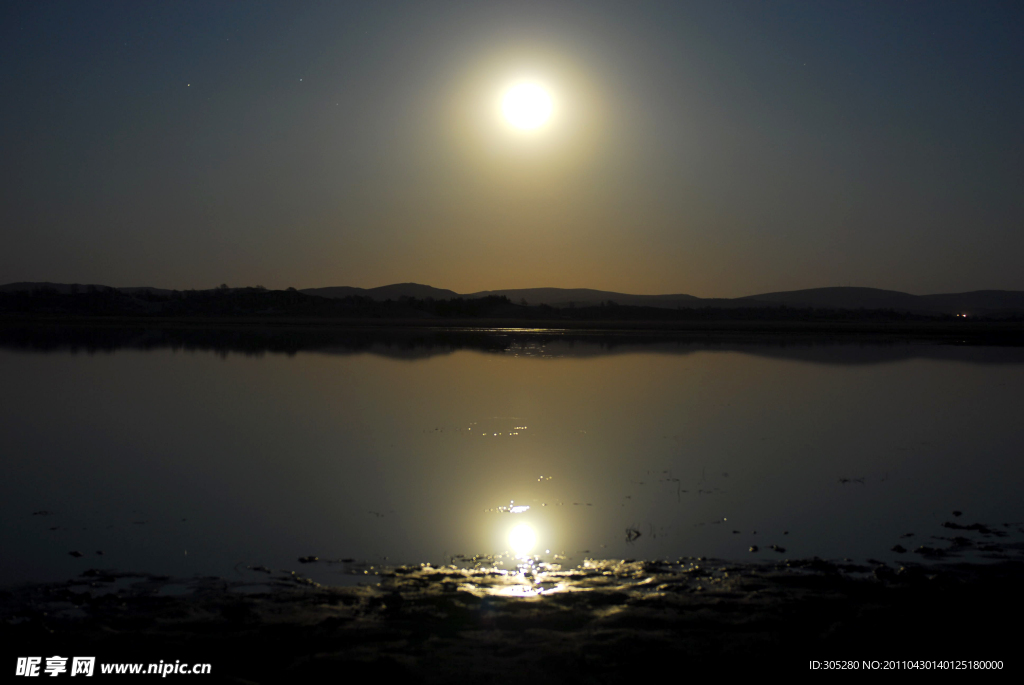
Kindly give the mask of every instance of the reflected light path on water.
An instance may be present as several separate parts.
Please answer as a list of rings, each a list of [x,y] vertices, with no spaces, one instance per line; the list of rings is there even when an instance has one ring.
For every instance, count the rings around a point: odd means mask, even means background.
[[[427,343],[373,339],[290,354],[238,354],[218,348],[146,347],[164,334],[117,332],[117,345],[103,354],[77,354],[55,337],[0,347],[0,370],[9,400],[0,416],[0,437],[5,447],[5,477],[0,483],[0,544],[8,553],[0,581],[61,579],[92,568],[225,576],[237,568],[299,569],[321,583],[344,582],[349,570],[424,563],[465,565],[467,559],[490,557],[515,576],[516,556],[568,569],[593,560],[712,558],[743,560],[811,557],[896,560],[964,537],[963,555],[984,551],[985,535],[972,525],[1024,521],[1019,494],[1024,482],[1018,447],[1024,443],[1024,350],[931,345],[719,345],[656,339],[643,343],[601,338],[476,338],[464,349],[455,337]],[[518,533],[513,544],[509,534],[524,522],[533,528],[535,550]]]

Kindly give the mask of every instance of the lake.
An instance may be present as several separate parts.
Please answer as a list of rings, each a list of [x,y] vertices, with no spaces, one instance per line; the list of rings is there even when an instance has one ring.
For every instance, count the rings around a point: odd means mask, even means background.
[[[349,584],[382,567],[426,562],[515,566],[518,554],[569,567],[590,559],[674,559],[688,555],[748,561],[817,556],[829,559],[921,560],[911,552],[920,545],[945,547],[956,532],[941,525],[949,521],[1001,526],[1020,538],[1024,476],[1024,349],[885,340],[838,342],[818,339],[720,340],[573,334],[555,331],[283,333],[85,329],[73,332],[6,334],[0,344],[3,408],[0,417],[4,478],[0,481],[2,584],[65,579],[92,568],[230,577],[252,566],[296,570],[322,583]]]

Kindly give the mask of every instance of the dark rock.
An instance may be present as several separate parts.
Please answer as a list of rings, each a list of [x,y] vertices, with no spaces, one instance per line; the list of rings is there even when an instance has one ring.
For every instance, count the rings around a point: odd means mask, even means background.
[[[878,565],[873,571],[873,575],[877,580],[888,581],[893,579],[897,576],[895,572],[887,566],[883,565]]]
[[[921,545],[916,550],[915,548],[914,553],[931,558],[937,558],[945,556],[946,552],[940,549]]]

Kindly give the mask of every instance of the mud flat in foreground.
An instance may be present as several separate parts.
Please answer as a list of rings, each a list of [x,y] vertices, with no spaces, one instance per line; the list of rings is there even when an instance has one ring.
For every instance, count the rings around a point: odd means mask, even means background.
[[[838,563],[815,559],[746,564],[694,558],[671,561],[592,560],[569,570],[534,562],[511,572],[479,564],[463,567],[397,567],[367,578],[366,586],[326,587],[293,573],[252,566],[241,580],[206,578],[183,580],[150,575],[91,570],[66,583],[22,586],[0,593],[0,631],[11,665],[17,656],[94,655],[98,662],[201,662],[213,664],[204,682],[298,682],[395,676],[406,682],[613,683],[655,675],[659,666],[680,677],[741,672],[789,675],[807,671],[812,660],[866,660],[907,670],[906,660],[948,661],[950,670],[963,660],[1000,660],[1004,671],[1019,671],[1017,621],[1024,606],[1024,550],[1017,544],[991,550],[985,563],[958,563],[943,550],[934,550],[935,561],[903,565]]]

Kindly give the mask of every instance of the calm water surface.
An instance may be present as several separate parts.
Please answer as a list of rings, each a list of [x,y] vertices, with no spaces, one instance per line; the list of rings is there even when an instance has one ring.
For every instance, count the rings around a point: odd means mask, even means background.
[[[511,553],[510,532],[525,524],[536,538],[533,554],[568,565],[592,558],[671,558],[701,555],[730,559],[780,558],[770,545],[784,547],[784,556],[895,560],[892,545],[934,544],[952,510],[964,511],[963,522],[1005,523],[1023,521],[1024,349],[926,345],[706,345],[665,340],[641,344],[493,334],[481,345],[368,344],[260,354],[156,345],[117,346],[100,353],[10,345],[0,348],[2,477],[0,481],[0,583],[64,579],[92,567],[186,575],[228,575],[241,566],[298,569],[324,582],[345,582],[346,564],[297,564],[306,554],[375,564],[449,563],[455,555]]]

